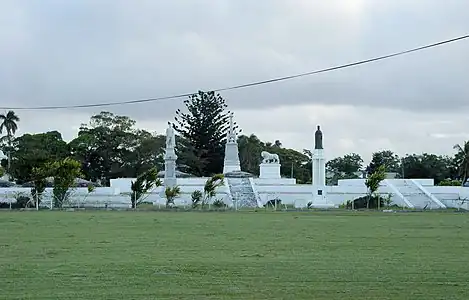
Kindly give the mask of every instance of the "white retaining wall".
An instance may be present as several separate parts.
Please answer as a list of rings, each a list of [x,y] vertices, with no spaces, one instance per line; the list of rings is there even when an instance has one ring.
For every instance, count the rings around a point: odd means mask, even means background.
[[[124,178],[124,179],[111,179],[111,187],[96,188],[94,192],[88,194],[87,188],[77,188],[73,190],[70,202],[74,205],[98,207],[119,208],[126,208],[131,207],[130,196],[130,182],[136,179]],[[285,204],[307,203],[312,201],[312,186],[295,184],[296,179],[264,179],[254,178],[255,187],[263,204],[278,197]],[[418,179],[417,181],[429,192],[448,207],[469,209],[469,188],[454,186],[433,186],[433,179]],[[349,180],[339,180],[338,186],[326,186],[327,199],[331,204],[339,205],[367,194],[367,189],[364,183],[364,179],[351,179]],[[191,193],[197,190],[203,191],[204,184],[208,178],[179,178],[178,183],[181,189],[181,196],[176,199],[176,205],[191,205]],[[31,188],[0,188],[0,202],[16,202],[14,195],[21,192],[30,197]],[[150,194],[145,196],[144,202],[151,202],[157,205],[165,205],[164,187],[159,187]],[[390,194],[392,202],[400,206],[404,206],[403,201],[393,193],[392,189],[384,183],[379,187],[379,193],[384,197]],[[229,194],[229,187],[225,185],[217,189],[216,199],[221,199],[228,205],[232,205]],[[43,196],[42,206],[50,206],[52,198],[52,188],[47,188]],[[389,179],[388,181],[398,189],[409,183],[402,179]],[[468,199],[461,207],[461,201],[464,197]]]

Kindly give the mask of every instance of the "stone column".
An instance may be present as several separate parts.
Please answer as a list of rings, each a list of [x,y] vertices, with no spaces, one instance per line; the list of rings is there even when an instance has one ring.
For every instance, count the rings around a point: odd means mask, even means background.
[[[329,208],[334,206],[333,204],[329,204],[327,200],[326,179],[326,171],[325,167],[326,161],[325,156],[325,152],[323,148],[323,136],[319,126],[317,126],[317,130],[315,134],[315,146],[312,155],[312,179],[313,195],[313,199],[312,203],[313,207],[324,208]]]
[[[237,135],[234,127],[233,116],[233,112],[230,115],[230,123],[227,135],[227,140],[225,146],[225,150],[224,165],[223,172],[224,174],[235,171],[241,171],[240,165],[238,145],[237,142]]]
[[[176,170],[176,164],[177,156],[175,152],[175,135],[173,127],[171,123],[168,123],[168,127],[166,131],[166,141],[165,154],[164,158],[165,162],[164,183],[165,187],[173,187],[177,185]]]

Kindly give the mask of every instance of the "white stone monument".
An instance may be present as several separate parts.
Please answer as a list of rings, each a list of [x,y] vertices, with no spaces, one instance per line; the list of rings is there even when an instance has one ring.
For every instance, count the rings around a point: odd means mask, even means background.
[[[261,157],[263,158],[262,162],[260,165],[260,174],[259,178],[264,179],[279,179],[281,178],[280,171],[281,163],[280,165],[279,157],[277,154],[273,154],[266,151],[262,151],[261,153]]]
[[[325,177],[326,177],[325,165],[326,163],[323,145],[323,136],[319,124],[315,133],[315,145],[314,150],[312,154],[312,175],[313,197],[312,206],[316,208],[332,208],[335,206],[333,204],[328,202],[327,200],[326,181]]]
[[[235,171],[241,171],[240,164],[238,147],[237,140],[237,135],[234,127],[233,116],[232,112],[229,117],[230,121],[225,148],[224,166],[223,171],[224,174]]]
[[[176,170],[176,164],[177,156],[175,152],[175,135],[172,123],[168,123],[168,127],[166,131],[166,143],[164,161],[165,159],[165,164],[164,183],[165,187],[173,187],[177,185]]]

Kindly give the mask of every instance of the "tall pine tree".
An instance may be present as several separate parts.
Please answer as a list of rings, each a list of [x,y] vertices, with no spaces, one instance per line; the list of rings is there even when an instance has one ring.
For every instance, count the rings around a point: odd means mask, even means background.
[[[227,106],[224,99],[218,94],[214,92],[200,92],[191,96],[184,103],[187,109],[187,114],[178,109],[175,116],[176,123],[174,127],[179,136],[179,141],[177,144],[178,166],[187,172],[199,176],[209,176],[223,172],[224,149],[229,123],[229,116],[230,112],[225,110]]]

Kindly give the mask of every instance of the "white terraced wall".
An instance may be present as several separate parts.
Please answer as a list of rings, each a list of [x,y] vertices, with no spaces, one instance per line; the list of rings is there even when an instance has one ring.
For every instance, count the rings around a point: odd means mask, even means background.
[[[295,179],[264,179],[254,178],[255,188],[260,198],[262,203],[275,198],[281,199],[283,204],[294,204],[298,206],[304,206],[312,200],[312,185],[297,185]],[[130,182],[136,179],[111,179],[111,187],[97,188],[95,192],[87,196],[87,188],[81,188],[75,189],[72,196],[73,202],[87,206],[117,208],[125,208],[130,207]],[[468,209],[469,195],[469,187],[445,186],[446,187],[434,186],[432,179],[418,179],[417,181],[430,193],[448,207],[457,208],[461,206],[461,199],[468,199],[461,208]],[[367,190],[363,179],[353,179],[349,180],[339,180],[338,186],[327,186],[327,199],[331,204],[340,205],[348,200],[352,200],[367,194]],[[388,181],[404,194],[408,195],[411,202],[417,206],[421,206],[429,203],[429,208],[439,208],[429,197],[409,184],[410,180],[390,179]],[[191,193],[196,190],[202,191],[207,178],[178,178],[178,184],[181,189],[181,197],[175,200],[177,205],[185,204],[190,205],[191,201]],[[0,202],[15,202],[13,193],[22,192],[30,196],[30,188],[0,188]],[[144,200],[159,205],[164,205],[164,187],[160,187],[153,192]],[[393,189],[383,183],[378,192],[383,196],[392,194],[392,202],[402,207],[405,203],[397,195],[393,194]],[[231,206],[228,186],[222,186],[217,191],[217,196]],[[43,205],[49,206],[53,189],[47,189],[44,196]]]
[[[106,187],[101,187],[96,189],[92,193],[88,193],[88,188],[77,188],[72,190],[69,202],[71,206],[104,208],[130,208],[131,204],[129,195],[122,195],[119,189]],[[7,203],[15,203],[17,195],[21,194],[25,196],[31,197],[31,188],[13,187],[9,188],[0,188],[0,202]],[[41,202],[41,207],[50,207],[53,199],[52,188],[47,188],[43,194]]]

